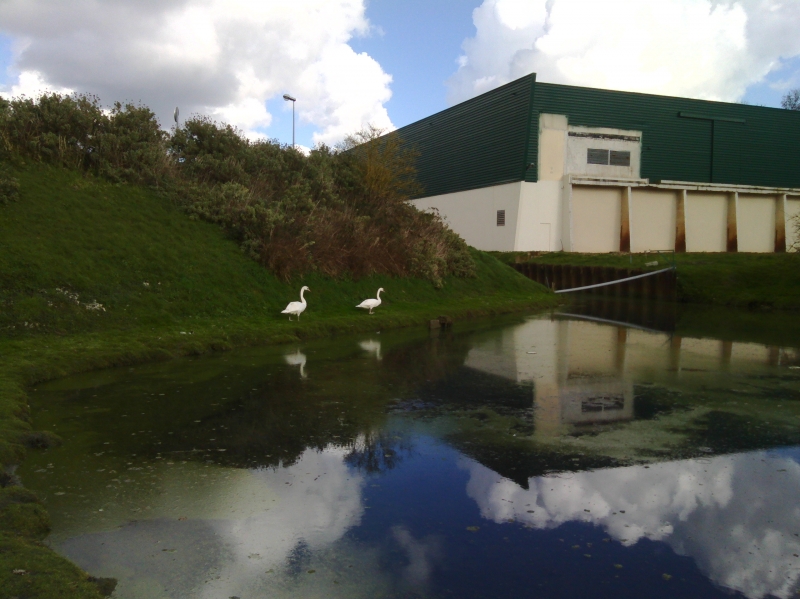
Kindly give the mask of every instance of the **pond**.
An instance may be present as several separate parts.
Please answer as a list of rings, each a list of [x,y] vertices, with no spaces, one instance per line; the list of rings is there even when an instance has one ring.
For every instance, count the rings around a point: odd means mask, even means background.
[[[61,434],[64,446],[31,454],[19,471],[22,482],[44,498],[54,525],[47,543],[93,575],[118,579],[114,598],[382,597],[751,597],[794,597],[800,584],[800,355],[798,348],[677,333],[667,317],[625,322],[577,306],[564,313],[512,317],[457,325],[446,331],[389,331],[282,347],[260,348],[76,376],[39,386],[33,393],[34,426]]]

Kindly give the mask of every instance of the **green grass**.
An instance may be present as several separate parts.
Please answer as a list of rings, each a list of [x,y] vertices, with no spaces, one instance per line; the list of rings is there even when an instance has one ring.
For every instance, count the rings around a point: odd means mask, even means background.
[[[551,293],[484,253],[473,252],[478,276],[467,279],[449,278],[441,290],[424,280],[376,276],[354,281],[311,275],[290,282],[280,281],[247,257],[217,226],[191,219],[156,192],[127,185],[116,185],[57,168],[33,164],[19,166],[20,199],[0,208],[0,463],[5,466],[21,462],[27,448],[47,440],[30,429],[27,387],[37,382],[88,370],[246,346],[393,327],[426,325],[426,321],[444,314],[456,319],[555,306],[558,300]],[[40,543],[47,530],[47,515],[41,505],[6,488],[0,494],[0,587],[21,597],[97,597],[99,592],[87,575]],[[291,322],[279,312],[298,297],[300,285],[309,285],[308,308],[299,322]],[[371,316],[353,307],[378,289],[384,286],[383,305]]]
[[[559,252],[536,254],[506,252],[492,254],[508,265],[518,260],[550,264],[597,266],[654,270],[668,266],[675,262],[678,274],[678,300],[682,302],[763,310],[800,310],[800,253],[773,254],[759,253],[696,253],[674,254],[670,253],[622,254],[583,254]],[[658,261],[658,265],[647,267],[644,263]]]

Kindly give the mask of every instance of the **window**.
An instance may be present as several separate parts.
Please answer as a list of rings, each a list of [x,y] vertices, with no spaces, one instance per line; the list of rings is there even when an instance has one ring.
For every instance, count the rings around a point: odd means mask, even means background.
[[[620,151],[601,149],[588,149],[587,156],[587,160],[588,164],[607,165],[629,167],[630,163],[631,155],[630,151]]]
[[[497,210],[497,226],[505,226],[505,210]]]
[[[587,161],[588,164],[609,165],[609,150],[601,149],[588,149]]]
[[[617,166],[629,167],[630,163],[631,153],[628,151],[610,151],[610,165]]]

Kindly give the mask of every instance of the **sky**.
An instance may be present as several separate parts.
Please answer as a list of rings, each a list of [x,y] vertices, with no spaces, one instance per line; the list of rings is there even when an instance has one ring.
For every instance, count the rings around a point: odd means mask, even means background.
[[[164,128],[172,125],[173,109],[179,105],[182,117],[199,113],[236,126],[250,137],[292,142],[292,109],[282,94],[296,96],[296,140],[299,145],[333,144],[368,124],[391,131],[529,73],[536,73],[539,81],[779,107],[782,94],[800,86],[800,37],[795,34],[800,18],[800,0],[469,0],[64,0],[0,0],[0,95],[35,95],[44,91],[96,93],[105,106],[117,101],[141,102],[153,108]]]

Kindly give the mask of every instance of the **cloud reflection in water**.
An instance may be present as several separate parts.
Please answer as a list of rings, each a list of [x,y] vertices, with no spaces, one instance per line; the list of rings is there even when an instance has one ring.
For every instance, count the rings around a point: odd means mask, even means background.
[[[499,523],[513,519],[539,529],[554,528],[568,521],[580,521],[600,526],[614,539],[630,547],[643,537],[667,543],[676,553],[692,557],[706,576],[715,582],[757,599],[772,595],[785,599],[791,595],[800,577],[800,505],[800,465],[793,460],[764,452],[749,453],[630,467],[530,478],[528,491],[474,461],[464,460],[461,465],[471,473],[466,492],[479,506],[482,516]]]
[[[362,496],[364,476],[345,465],[345,448],[331,447],[323,451],[306,450],[295,464],[284,468],[256,470],[209,468],[190,464],[185,468],[165,468],[161,475],[163,486],[152,502],[145,519],[130,522],[130,511],[120,510],[105,532],[90,532],[69,538],[60,543],[59,550],[91,571],[119,578],[118,596],[185,596],[188,589],[193,597],[261,596],[269,590],[271,596],[297,596],[298,588],[303,588],[302,596],[315,596],[314,585],[323,583],[321,577],[294,580],[284,566],[297,557],[298,548],[305,548],[308,557],[301,556],[303,574],[315,563],[346,558],[351,561],[370,557],[356,556],[341,540],[349,529],[360,524],[363,515]],[[349,588],[350,597],[359,594],[357,589]]]

